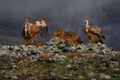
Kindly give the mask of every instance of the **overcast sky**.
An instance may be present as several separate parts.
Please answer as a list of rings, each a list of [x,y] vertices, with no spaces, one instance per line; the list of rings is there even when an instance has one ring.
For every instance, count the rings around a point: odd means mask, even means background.
[[[3,28],[4,26],[5,30],[10,30],[12,34],[16,33],[19,37],[20,36],[20,32],[25,18],[28,17],[33,21],[37,20],[42,17],[46,17],[48,21],[49,25],[49,31],[51,32],[56,28],[62,28],[70,30],[76,32],[81,35],[82,38],[83,36],[83,39],[87,40],[87,39],[84,34],[83,30],[84,26],[84,20],[87,19],[89,20],[91,24],[95,25],[99,25],[107,36],[106,44],[114,46],[118,48],[118,47],[120,43],[120,36],[119,38],[120,30],[120,0],[0,0],[0,27]],[[118,40],[118,43],[117,43],[113,40]]]

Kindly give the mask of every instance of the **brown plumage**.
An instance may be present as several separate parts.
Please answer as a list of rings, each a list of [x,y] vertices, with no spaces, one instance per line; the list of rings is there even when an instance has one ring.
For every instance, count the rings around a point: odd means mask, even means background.
[[[43,34],[47,33],[48,35],[48,27],[47,29],[48,24],[45,18],[41,18],[41,19],[35,22],[30,22],[30,19],[28,18],[25,19],[25,24],[22,30],[22,37],[24,40],[31,41],[36,40],[36,37],[39,32],[42,37],[43,35]]]
[[[30,40],[31,39],[27,30],[27,26],[29,25],[30,21],[30,19],[28,18],[25,19],[24,27],[22,29],[22,38],[25,40]]]
[[[101,38],[105,39],[105,36],[102,31],[100,27],[99,29],[99,27],[94,25],[95,26],[90,26],[88,20],[85,20],[85,27],[84,31],[86,35],[91,42],[95,42],[95,43],[99,42],[103,43],[103,40],[102,42]]]
[[[76,33],[65,30],[56,30],[56,31],[52,33],[52,37],[59,37],[58,41],[55,43],[57,44],[61,42],[64,43],[63,39],[64,40],[70,41],[73,45],[74,46],[76,46],[77,43],[83,43],[83,42],[78,34],[76,34]]]

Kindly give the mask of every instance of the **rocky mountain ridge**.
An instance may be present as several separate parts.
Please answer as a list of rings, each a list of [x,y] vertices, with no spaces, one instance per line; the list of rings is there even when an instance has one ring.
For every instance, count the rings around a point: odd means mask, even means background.
[[[16,45],[12,46],[6,45],[0,45],[0,79],[4,79],[23,80],[33,80],[35,79],[40,80],[38,79],[47,80],[62,80],[60,79],[67,80],[73,79],[82,80],[104,80],[102,79],[108,80],[117,79],[119,80],[120,76],[120,52],[116,51],[112,51],[112,49],[108,47],[104,44],[99,43],[97,44],[89,44],[87,45],[83,44],[79,44],[75,47],[73,47],[70,43],[66,41],[64,44],[60,44],[56,45],[55,43],[57,40],[57,38],[53,38],[48,42],[46,43],[47,45],[40,46],[38,47],[31,45],[27,46],[23,45],[18,46]],[[42,68],[45,67],[47,68]]]

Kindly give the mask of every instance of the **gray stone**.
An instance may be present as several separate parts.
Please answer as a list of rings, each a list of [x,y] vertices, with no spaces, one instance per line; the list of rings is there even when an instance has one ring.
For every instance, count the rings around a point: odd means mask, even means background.
[[[9,54],[9,52],[5,50],[0,50],[0,56]]]
[[[76,50],[76,47],[73,46],[67,49],[70,51],[72,51],[72,52]]]
[[[47,44],[49,45],[50,44],[55,44],[58,39],[58,37],[54,37],[56,38],[52,38]]]
[[[67,68],[71,68],[72,66],[69,64],[66,65]]]
[[[111,78],[111,76],[107,75],[105,75],[105,79],[107,80],[110,80]]]
[[[101,73],[100,74],[100,78],[103,79],[105,78],[105,74]]]
[[[12,47],[16,50],[20,49],[20,47],[15,45],[15,46]]]
[[[92,77],[90,78],[95,77],[95,73],[91,72],[89,74],[88,72],[88,77]]]
[[[110,65],[112,69],[114,67],[115,68],[119,67],[119,62],[117,61],[110,61]]]
[[[100,73],[100,78],[103,79],[110,80],[111,78],[111,76],[103,74],[104,73]]]
[[[85,77],[81,75],[78,77],[80,80],[84,80],[85,78]]]
[[[102,67],[102,69],[101,67],[102,71],[106,71],[107,69],[107,67]]]
[[[14,80],[18,80],[18,76],[16,75],[12,75],[12,79]]]
[[[96,79],[90,79],[93,80],[98,80]]]
[[[107,47],[106,44],[101,44],[101,47],[106,48]]]
[[[66,57],[63,55],[55,54],[54,59],[54,60],[58,60],[63,61]]]
[[[49,73],[53,76],[57,75],[55,73],[51,72]]]
[[[120,70],[120,68],[114,68],[114,72],[119,72]]]
[[[9,46],[5,45],[1,47],[2,50],[6,50],[9,49]]]

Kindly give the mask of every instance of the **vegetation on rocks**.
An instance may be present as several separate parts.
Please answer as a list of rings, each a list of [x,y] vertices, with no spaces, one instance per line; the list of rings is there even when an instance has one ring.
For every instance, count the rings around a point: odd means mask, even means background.
[[[40,46],[38,47],[30,45],[31,46],[26,46],[22,45],[18,46],[9,46],[1,45],[0,48],[0,80],[119,80],[120,78],[120,52],[116,51],[113,51],[104,44],[99,44],[101,43],[95,44],[90,44],[86,45],[82,44],[78,44],[77,47],[73,47],[69,42],[67,42],[64,44],[60,44],[56,45],[55,43],[56,39],[51,39],[48,43],[47,41],[47,45]]]

